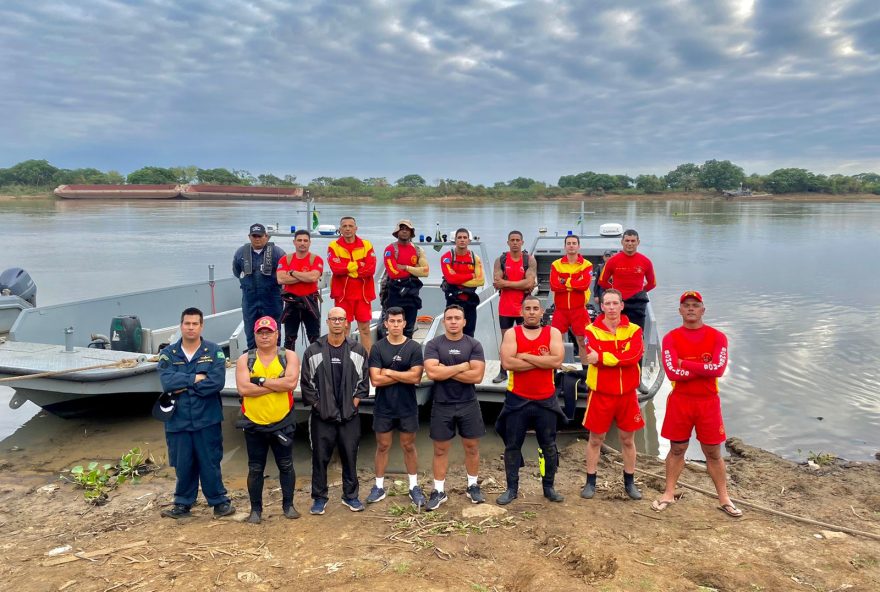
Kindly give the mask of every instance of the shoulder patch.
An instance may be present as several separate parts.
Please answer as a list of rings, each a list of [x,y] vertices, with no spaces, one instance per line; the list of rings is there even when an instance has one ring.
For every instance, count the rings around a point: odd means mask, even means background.
[[[225,359],[225,355],[223,351],[222,350],[218,350],[216,355],[217,359]]]

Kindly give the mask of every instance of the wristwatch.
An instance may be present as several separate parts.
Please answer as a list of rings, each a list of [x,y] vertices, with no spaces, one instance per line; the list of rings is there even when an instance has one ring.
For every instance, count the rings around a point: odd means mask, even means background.
[[[266,378],[264,377],[259,377],[258,382],[259,382],[259,386],[263,387],[266,380]]]

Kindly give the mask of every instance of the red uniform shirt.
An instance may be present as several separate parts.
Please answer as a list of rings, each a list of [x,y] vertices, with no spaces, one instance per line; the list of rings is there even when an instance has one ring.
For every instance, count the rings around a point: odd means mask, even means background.
[[[441,268],[444,279],[450,284],[461,286],[477,278],[478,272],[477,265],[479,265],[478,259],[473,252],[469,250],[463,255],[457,255],[454,249],[444,254],[441,258]]]
[[[514,289],[501,289],[499,299],[499,316],[518,317],[522,316],[522,302],[526,291]],[[503,270],[505,279],[512,281],[519,281],[524,279],[527,271],[523,265],[524,261],[522,254],[519,260],[514,260],[508,252],[505,258],[505,265]]]
[[[392,243],[385,248],[383,258],[388,278],[401,279],[411,277],[410,273],[401,269],[400,266],[404,265],[414,267],[418,267],[418,252],[415,246],[410,243],[402,245],[398,243]],[[397,254],[395,258],[395,244],[397,245]]]
[[[551,266],[550,279],[550,287],[554,294],[554,302],[556,309],[581,309],[585,307],[590,295],[590,286],[592,278],[592,263],[578,254],[575,263],[569,263],[565,256],[553,262]]]
[[[623,252],[619,252],[611,257],[605,264],[599,278],[599,285],[605,289],[614,288],[621,292],[623,299],[627,300],[642,290],[649,291],[656,287],[656,282],[652,262],[645,256],[637,252],[632,255],[628,255]]]
[[[508,390],[525,399],[540,400],[549,398],[555,395],[554,369],[544,369],[534,368],[527,371],[513,371],[509,372]],[[536,339],[531,340],[526,337],[523,326],[516,325],[513,329],[516,339],[517,353],[527,353],[535,355],[550,355],[551,327],[544,326]]]
[[[319,256],[309,253],[305,257],[299,258],[295,252],[284,257],[279,261],[278,270],[282,272],[293,271],[301,272],[318,271],[322,274],[324,269],[324,260]],[[293,284],[286,284],[282,285],[283,290],[293,295],[304,296],[313,294],[318,291],[318,281],[308,283],[300,282]]]
[[[689,329],[683,326],[672,330],[664,336],[662,344],[664,368],[667,376],[672,383],[674,393],[702,396],[714,395],[718,393],[717,379],[723,375],[728,362],[727,337],[722,333],[706,324],[697,329]]]
[[[630,322],[625,315],[621,315],[620,322],[615,332],[610,331],[605,324],[605,315],[601,314],[595,321],[586,328],[586,336],[589,347],[599,354],[599,362],[587,366],[587,384],[590,390],[612,395],[632,394],[638,387],[641,379],[639,363],[644,350],[642,329]]]
[[[376,298],[374,278],[376,267],[376,258],[371,242],[357,237],[351,244],[341,237],[328,245],[328,263],[333,274],[331,282],[331,297],[335,300],[345,300],[370,302]],[[354,263],[354,270],[350,269],[350,263]]]

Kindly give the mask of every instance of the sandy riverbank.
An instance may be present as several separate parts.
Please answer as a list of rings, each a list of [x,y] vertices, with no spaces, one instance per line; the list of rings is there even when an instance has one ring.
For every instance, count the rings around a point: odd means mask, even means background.
[[[579,440],[565,449],[557,488],[567,496],[563,504],[551,504],[542,499],[534,460],[523,471],[523,496],[503,512],[493,503],[473,507],[462,494],[463,469],[453,468],[449,477],[450,501],[433,514],[395,516],[394,506],[408,507],[406,498],[393,496],[357,515],[338,504],[339,482],[330,489],[331,501],[325,516],[308,516],[307,478],[297,482],[296,504],[305,515],[295,522],[281,518],[278,490],[268,494],[263,525],[249,525],[232,519],[212,520],[207,506],[197,505],[194,519],[178,522],[158,517],[160,509],[170,503],[173,472],[167,468],[116,490],[104,507],[88,507],[74,486],[58,482],[58,473],[66,466],[30,465],[18,451],[0,452],[0,556],[0,581],[14,582],[17,590],[276,590],[382,590],[559,591],[582,590],[622,591],[643,590],[684,591],[877,590],[880,586],[880,542],[782,518],[743,506],[745,517],[733,520],[717,509],[717,500],[683,488],[684,497],[661,514],[649,508],[663,486],[659,479],[641,474],[636,478],[646,497],[642,502],[626,501],[613,455],[602,459],[597,497],[587,502],[577,496],[583,481],[584,442]],[[727,445],[732,496],[759,505],[861,531],[880,532],[880,462],[836,463],[816,469],[793,463],[733,439]],[[482,471],[483,489],[493,499],[502,490],[503,468],[500,458],[484,458]],[[704,470],[687,468],[681,481],[712,489]],[[58,565],[48,564],[78,551],[104,553]],[[662,475],[662,462],[640,458],[640,468]],[[247,509],[246,492],[241,488],[231,490],[239,510]],[[362,495],[369,486],[371,473],[362,470]],[[70,551],[50,558],[50,550],[70,545]],[[462,514],[476,510],[487,512],[473,518]]]

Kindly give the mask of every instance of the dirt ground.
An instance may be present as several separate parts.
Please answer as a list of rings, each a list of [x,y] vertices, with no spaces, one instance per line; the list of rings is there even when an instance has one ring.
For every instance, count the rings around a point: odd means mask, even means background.
[[[579,440],[564,449],[557,486],[567,500],[553,505],[542,498],[536,459],[524,468],[520,499],[503,509],[492,503],[503,488],[503,465],[500,458],[483,458],[480,478],[491,503],[474,506],[463,496],[464,468],[454,466],[447,480],[450,500],[436,512],[415,515],[402,491],[356,515],[339,503],[340,482],[332,483],[326,515],[309,516],[308,480],[297,481],[296,504],[304,517],[289,521],[280,515],[280,492],[268,481],[263,524],[241,523],[249,504],[244,489],[231,489],[239,514],[215,521],[204,503],[194,506],[192,520],[160,519],[159,511],[170,504],[174,473],[168,467],[115,489],[106,505],[95,507],[84,503],[81,490],[57,478],[64,466],[25,466],[14,450],[0,452],[0,589],[33,590],[387,590],[552,591],[587,590],[614,591],[873,591],[880,589],[880,541],[842,533],[831,528],[805,524],[742,505],[745,517],[734,520],[718,510],[715,499],[682,487],[683,498],[660,514],[649,507],[662,488],[662,480],[640,473],[636,478],[645,498],[637,503],[624,498],[620,469],[613,454],[603,456],[596,498],[586,501],[577,496],[584,479],[585,441]],[[880,463],[835,463],[820,467],[798,465],[732,439],[727,443],[731,492],[735,499],[852,529],[880,533]],[[711,482],[700,466],[687,467],[680,482],[712,490]],[[640,468],[662,476],[662,462],[640,457]],[[372,483],[370,471],[362,471],[362,496]],[[422,472],[420,479],[429,491],[429,474]]]

